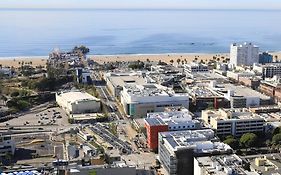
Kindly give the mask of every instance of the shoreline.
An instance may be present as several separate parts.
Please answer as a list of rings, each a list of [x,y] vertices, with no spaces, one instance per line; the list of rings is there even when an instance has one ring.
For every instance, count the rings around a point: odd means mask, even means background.
[[[229,53],[161,53],[159,54],[128,54],[106,55],[87,55],[87,59],[88,58],[97,62],[101,64],[110,62],[123,61],[138,61],[136,60],[144,61],[151,60],[149,61],[157,62],[160,60],[169,64],[172,59],[175,63],[179,58],[182,61],[192,62],[196,57],[198,61],[204,60],[202,61],[207,61],[211,59],[213,59],[214,56],[221,59],[229,57]],[[0,65],[2,65],[2,67],[12,67],[17,68],[21,66],[21,62],[24,62],[24,64],[28,64],[34,67],[39,66],[46,66],[46,61],[47,63],[48,56],[19,56],[11,57],[13,56],[9,56],[7,57],[0,57]],[[268,52],[274,56],[278,56],[278,60],[279,59],[281,58],[281,51],[278,51],[274,52]]]

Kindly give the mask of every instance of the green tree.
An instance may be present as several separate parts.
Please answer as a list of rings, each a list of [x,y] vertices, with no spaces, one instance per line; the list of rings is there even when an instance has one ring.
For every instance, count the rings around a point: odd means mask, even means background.
[[[249,148],[255,146],[257,142],[257,135],[253,133],[245,133],[245,135],[244,133],[240,139],[240,143],[242,147],[243,145],[245,148]]]
[[[224,143],[229,145],[229,146],[235,150],[239,148],[239,141],[233,138],[228,138],[222,142],[224,142]]]
[[[73,52],[83,52],[81,53],[86,54],[90,52],[90,49],[83,45],[79,46],[75,46],[73,50]]]
[[[274,135],[272,139],[272,143],[275,144],[280,144],[281,138],[281,133]]]

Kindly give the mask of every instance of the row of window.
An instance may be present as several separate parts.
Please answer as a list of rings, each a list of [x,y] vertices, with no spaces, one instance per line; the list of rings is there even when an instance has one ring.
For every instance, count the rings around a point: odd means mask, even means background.
[[[180,127],[182,126],[175,127],[177,126],[171,127],[169,127],[170,131],[172,129],[176,130],[174,129],[181,129],[190,128],[194,128],[196,126],[194,125],[190,125],[192,126],[187,125],[189,126],[184,126]]]

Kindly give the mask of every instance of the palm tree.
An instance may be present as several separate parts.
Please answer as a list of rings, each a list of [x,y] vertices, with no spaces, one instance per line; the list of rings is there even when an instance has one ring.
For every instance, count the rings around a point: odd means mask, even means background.
[[[181,61],[181,59],[177,59],[177,60],[178,65]]]
[[[170,63],[173,64],[174,62],[173,58],[172,60],[171,58]]]

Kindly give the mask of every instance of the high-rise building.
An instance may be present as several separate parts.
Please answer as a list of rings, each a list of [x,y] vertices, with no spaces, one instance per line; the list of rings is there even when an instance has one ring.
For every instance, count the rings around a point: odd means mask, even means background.
[[[235,43],[231,45],[230,50],[230,64],[234,65],[235,66],[239,66],[243,65],[250,66],[254,64],[259,62],[259,47],[250,43],[246,43],[238,45],[238,44]]]

